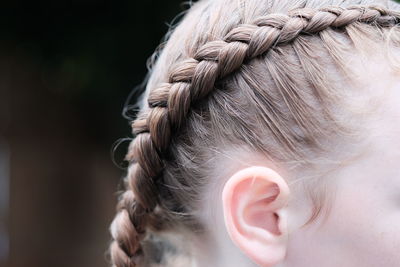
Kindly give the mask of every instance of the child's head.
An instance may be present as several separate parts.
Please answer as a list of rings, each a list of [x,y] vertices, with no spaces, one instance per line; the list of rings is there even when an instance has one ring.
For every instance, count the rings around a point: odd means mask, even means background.
[[[396,134],[400,133],[400,29],[399,5],[389,1],[355,0],[203,0],[194,4],[169,39],[153,66],[138,118],[132,124],[135,135],[126,158],[131,162],[126,180],[127,191],[121,197],[111,230],[114,240],[110,248],[113,266],[166,266],[166,257],[161,257],[157,248],[158,240],[163,240],[163,251],[186,253],[190,261],[167,266],[281,266],[290,267],[365,266],[399,266],[400,259],[400,173],[396,170],[400,146]],[[177,247],[167,247],[165,237],[173,238],[169,242]]]

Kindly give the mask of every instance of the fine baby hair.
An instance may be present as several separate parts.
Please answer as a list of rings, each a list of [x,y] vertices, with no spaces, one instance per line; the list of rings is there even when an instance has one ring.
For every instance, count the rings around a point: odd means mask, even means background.
[[[282,173],[291,191],[307,194],[314,205],[306,224],[312,223],[324,209],[331,193],[328,175],[358,157],[367,141],[368,121],[379,107],[380,93],[373,96],[364,94],[368,84],[360,78],[360,73],[369,67],[365,60],[378,60],[380,54],[390,63],[391,71],[399,71],[398,50],[400,43],[399,25],[400,21],[399,6],[393,1],[349,0],[200,0],[191,6],[177,27],[172,29],[164,46],[156,52],[145,91],[140,100],[141,108],[136,119],[132,123],[134,138],[130,144],[126,158],[130,163],[125,181],[126,190],[120,197],[115,218],[110,228],[113,239],[109,250],[113,267],[171,266],[191,266],[192,243],[213,242],[213,237],[223,235],[221,193],[226,179],[241,167],[268,162]],[[167,259],[167,252],[185,255],[187,259],[172,261]],[[216,251],[223,251],[216,243]]]

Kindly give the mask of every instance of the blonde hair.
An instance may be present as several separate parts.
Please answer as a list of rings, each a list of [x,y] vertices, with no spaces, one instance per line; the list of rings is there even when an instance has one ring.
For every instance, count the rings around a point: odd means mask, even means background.
[[[298,179],[306,176],[319,178],[338,164],[334,159],[351,159],[358,155],[366,127],[367,114],[379,106],[355,89],[356,73],[350,66],[354,60],[352,55],[360,55],[373,47],[399,47],[399,31],[400,15],[398,5],[391,1],[287,0],[202,0],[192,6],[179,25],[174,29],[161,53],[156,52],[146,90],[141,99],[142,108],[131,126],[135,135],[126,158],[131,163],[125,180],[127,189],[120,197],[115,218],[110,228],[113,239],[110,248],[112,266],[147,266],[160,262],[161,258],[154,256],[154,246],[149,245],[156,234],[180,229],[199,234],[207,231],[197,216],[207,185],[215,182],[215,171],[224,152],[235,148],[261,154],[283,168],[297,174]],[[306,183],[316,204],[311,221],[320,213],[325,192],[316,178]],[[358,97],[366,98],[359,107],[353,100]],[[397,64],[393,53],[387,53],[388,60]]]

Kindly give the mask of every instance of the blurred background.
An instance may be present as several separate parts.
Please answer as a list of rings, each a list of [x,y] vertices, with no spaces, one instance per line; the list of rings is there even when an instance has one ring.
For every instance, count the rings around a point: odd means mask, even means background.
[[[129,122],[121,116],[125,101],[134,87],[142,82],[147,71],[146,62],[162,39],[174,17],[188,7],[177,0],[114,1],[108,0],[15,1],[1,1],[0,10],[0,266],[12,267],[89,266],[108,266],[105,255],[110,239],[108,228],[113,218],[120,181],[125,173],[113,163],[110,151],[116,140],[131,136]],[[126,143],[116,152],[116,160],[120,162],[125,151]]]

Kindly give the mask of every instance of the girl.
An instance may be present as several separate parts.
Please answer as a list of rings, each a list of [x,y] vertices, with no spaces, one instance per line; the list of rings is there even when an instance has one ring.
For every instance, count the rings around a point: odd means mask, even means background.
[[[276,267],[400,267],[400,152],[400,57],[400,8],[396,2],[373,0],[201,0],[191,7],[180,24],[173,32],[153,67],[141,102],[141,111],[132,124],[134,136],[127,155],[130,165],[126,179],[126,191],[121,195],[116,216],[110,228],[114,240],[110,247],[112,265],[118,267],[148,266],[245,267],[251,266]]]

